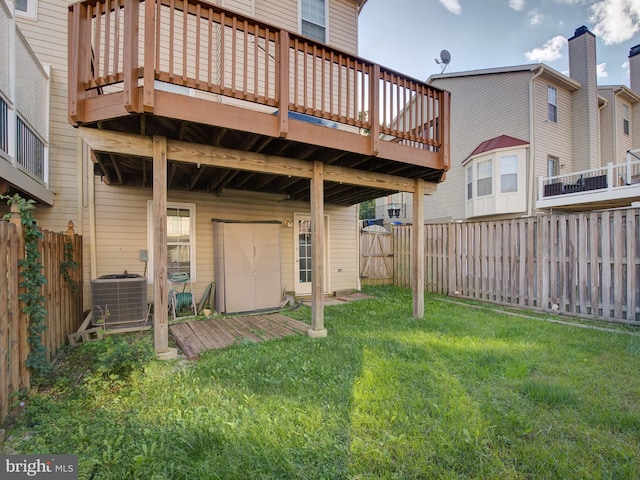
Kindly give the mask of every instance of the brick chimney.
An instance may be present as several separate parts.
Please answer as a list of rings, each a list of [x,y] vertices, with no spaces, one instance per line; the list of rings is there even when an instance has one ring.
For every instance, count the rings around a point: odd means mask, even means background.
[[[595,36],[586,26],[582,26],[575,30],[574,36],[568,40],[569,54],[569,65],[570,77],[581,83],[581,88],[572,94],[573,136],[573,171],[595,168],[599,167],[599,148],[598,127],[599,117],[598,106],[596,48]]]

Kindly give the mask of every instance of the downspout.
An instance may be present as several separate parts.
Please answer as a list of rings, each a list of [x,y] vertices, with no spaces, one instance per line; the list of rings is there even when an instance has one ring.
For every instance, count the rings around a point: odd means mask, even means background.
[[[598,154],[599,162],[599,166],[602,167],[602,149],[601,138],[602,140],[601,131],[601,119],[602,111],[608,104],[608,100],[604,99],[604,102],[602,106],[598,107],[598,146],[599,150]],[[615,132],[616,126],[617,117],[616,106],[617,102],[616,101],[617,93],[612,89],[613,101],[613,107],[614,129]],[[617,154],[617,147],[618,149],[617,140],[617,136],[614,132],[613,139],[613,163],[616,164],[618,163]]]
[[[544,71],[544,65],[540,65],[538,71],[529,79],[529,126],[530,130],[529,135],[529,154],[530,158],[529,173],[529,189],[530,193],[529,197],[527,213],[528,217],[532,216],[533,210],[533,205],[535,201],[535,181],[536,177],[535,172],[535,162],[536,158],[535,151],[535,111],[534,106],[535,102],[534,87],[534,80],[540,76]]]

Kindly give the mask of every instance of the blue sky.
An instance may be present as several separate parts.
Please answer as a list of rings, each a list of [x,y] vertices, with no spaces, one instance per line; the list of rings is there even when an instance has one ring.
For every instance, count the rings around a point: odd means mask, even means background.
[[[568,75],[568,54],[567,41],[578,27],[585,25],[596,35],[599,85],[629,85],[627,59],[630,47],[640,44],[640,0],[391,0],[368,0],[359,16],[359,56],[421,80],[441,72],[443,67],[435,62],[444,48],[451,53],[451,61],[446,71],[453,72],[531,63],[544,63]]]

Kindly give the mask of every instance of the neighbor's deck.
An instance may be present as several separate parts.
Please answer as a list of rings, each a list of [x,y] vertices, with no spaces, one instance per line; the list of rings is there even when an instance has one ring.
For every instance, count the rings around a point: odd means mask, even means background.
[[[260,342],[295,335],[306,335],[311,325],[289,318],[277,313],[272,314],[240,316],[241,317],[219,317],[206,320],[193,321],[172,325],[169,329],[179,347],[189,360],[196,360],[199,354],[208,350],[221,349],[244,342]]]

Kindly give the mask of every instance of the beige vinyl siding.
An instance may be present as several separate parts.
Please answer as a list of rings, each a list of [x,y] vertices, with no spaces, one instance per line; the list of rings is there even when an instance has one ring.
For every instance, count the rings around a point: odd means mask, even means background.
[[[446,181],[440,185],[434,194],[425,198],[425,217],[426,221],[465,219],[465,170],[461,164],[480,143],[501,135],[508,135],[525,141],[529,141],[528,84],[531,72],[513,72],[510,73],[447,78],[433,80],[433,85],[451,92],[451,169],[447,172]]]
[[[357,47],[358,21],[357,9],[354,0],[327,0],[329,5],[328,36],[327,43],[348,53],[357,55],[358,49]]]
[[[640,103],[633,104],[631,115],[631,130],[633,149],[640,148]]]
[[[77,206],[77,184],[78,180],[77,163],[77,135],[67,119],[67,21],[68,5],[73,2],[69,0],[38,0],[37,21],[20,17],[16,18],[18,25],[40,62],[51,67],[49,158],[49,189],[54,192],[54,208],[38,208],[39,223],[43,228],[58,231],[66,230],[68,221],[72,220],[77,225],[81,224]]]
[[[599,94],[602,98],[606,99],[607,103],[600,111],[600,150],[601,166],[605,166],[607,163],[616,161],[615,149],[614,130],[614,97],[612,88],[599,88]]]
[[[97,267],[96,276],[122,272],[126,269],[129,273],[144,274],[144,263],[139,260],[139,251],[148,249],[147,202],[152,199],[152,191],[148,189],[137,189],[125,187],[110,187],[103,184],[96,177],[96,250]],[[309,213],[309,204],[289,201],[269,201],[235,197],[217,197],[211,194],[169,191],[168,201],[195,205],[195,223],[196,271],[193,288],[198,300],[207,285],[214,280],[214,251],[212,218],[238,221],[281,221],[294,218],[294,213]],[[358,271],[356,207],[341,207],[325,206],[325,212],[329,219],[329,262],[330,268],[328,282],[329,291],[358,288]],[[293,290],[295,277],[294,267],[293,230],[283,223],[281,229],[281,282],[284,289]],[[148,290],[149,299],[154,294],[151,285]],[[90,242],[87,235],[84,242]]]
[[[560,174],[570,173],[573,169],[573,162],[572,158],[573,152],[572,145],[573,141],[572,94],[560,85],[552,83],[542,78],[537,78],[534,82],[534,111],[535,121],[534,125],[535,131],[535,157],[534,161],[535,167],[534,175],[536,179],[540,176],[547,177],[547,159],[550,155],[559,158],[560,164],[565,166],[560,168]],[[557,123],[548,121],[548,86],[556,88],[557,92]]]
[[[634,127],[632,117],[632,106],[628,103],[616,96],[616,112],[615,133],[617,142],[616,156],[614,160],[611,160],[615,163],[622,163],[626,162],[626,152],[633,148],[632,136]],[[623,128],[624,114],[624,105],[627,105],[629,114],[629,122],[630,134],[626,135]]]
[[[255,15],[255,4],[254,0],[223,0],[220,2],[213,2],[220,4],[224,7],[247,16],[254,17]]]
[[[298,0],[255,0],[255,15],[257,19],[278,27],[283,28],[292,32],[297,32],[299,27],[298,16]]]

